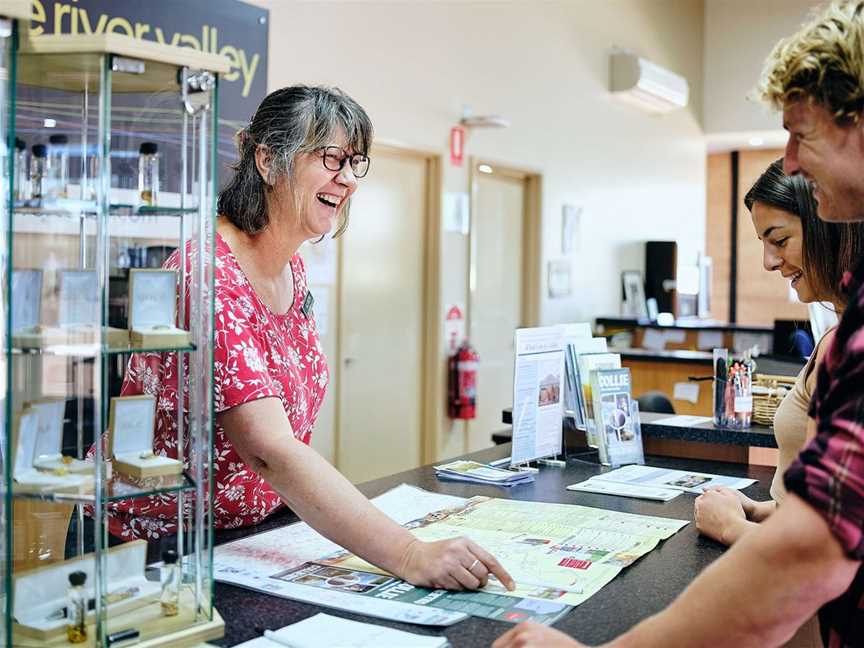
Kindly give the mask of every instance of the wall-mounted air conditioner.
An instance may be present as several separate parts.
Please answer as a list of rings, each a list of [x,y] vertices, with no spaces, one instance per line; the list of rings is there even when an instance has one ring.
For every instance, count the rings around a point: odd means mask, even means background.
[[[610,89],[616,98],[639,107],[650,112],[663,113],[685,107],[688,101],[689,87],[686,78],[649,61],[630,53],[616,52],[610,56]]]

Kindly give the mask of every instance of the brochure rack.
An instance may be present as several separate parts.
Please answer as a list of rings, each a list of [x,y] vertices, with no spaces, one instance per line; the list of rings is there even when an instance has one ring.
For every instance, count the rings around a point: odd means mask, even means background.
[[[0,150],[0,267],[2,294],[0,385],[3,440],[0,515],[7,531],[0,535],[4,614],[0,615],[0,646],[68,646],[66,593],[72,580],[87,599],[84,646],[108,646],[117,631],[133,630],[142,645],[188,646],[221,636],[223,624],[212,604],[211,527],[213,275],[215,137],[219,75],[230,71],[226,58],[109,33],[89,35],[38,35],[29,33],[30,1],[0,0],[0,127],[6,140]],[[162,546],[111,536],[113,514],[155,496],[174,507],[178,532],[155,541]],[[159,567],[146,564],[170,545],[182,556],[179,613],[166,616],[159,604]],[[158,194],[140,185],[138,151],[154,151],[159,144]],[[160,452],[154,452],[156,398],[173,375],[175,398],[159,398]],[[143,394],[122,387],[125,373],[144,366]],[[191,261],[158,270],[172,252],[188,251]],[[152,154],[146,183],[154,181]],[[138,538],[153,537],[142,526]]]

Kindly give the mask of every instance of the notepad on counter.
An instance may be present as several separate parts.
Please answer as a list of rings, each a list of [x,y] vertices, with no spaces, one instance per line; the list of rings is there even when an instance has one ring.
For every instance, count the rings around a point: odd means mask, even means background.
[[[529,472],[520,472],[498,468],[489,465],[471,461],[458,460],[443,465],[435,466],[434,468],[439,479],[491,485],[508,486],[530,482],[534,480],[533,474]]]
[[[635,498],[666,502],[682,494],[683,491],[670,488],[666,488],[646,486],[633,486],[629,484],[593,479],[567,486],[567,490]]]
[[[372,646],[379,648],[445,648],[450,645],[446,637],[419,635],[372,624],[348,620],[322,613],[275,631],[265,631],[264,636],[241,644],[236,648],[278,648],[283,645],[292,648],[365,648]]]

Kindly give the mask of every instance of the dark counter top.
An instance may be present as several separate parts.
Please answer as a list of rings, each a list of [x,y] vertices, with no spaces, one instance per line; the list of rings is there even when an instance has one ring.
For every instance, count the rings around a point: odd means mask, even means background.
[[[730,445],[777,448],[773,427],[754,424],[748,429],[715,426],[711,421],[692,425],[677,425],[669,419],[678,419],[683,422],[692,417],[679,416],[650,412],[641,412],[640,416],[641,430],[643,437]],[[509,443],[513,437],[510,429],[493,433],[492,438],[495,443]],[[512,408],[502,410],[502,422],[512,426]]]
[[[619,328],[624,327],[632,327],[666,329],[709,330],[754,333],[773,333],[773,327],[761,325],[748,325],[724,323],[712,320],[686,319],[677,320],[671,325],[661,325],[651,321],[632,318],[614,317],[600,317],[595,319],[595,326],[606,326]]]
[[[557,623],[555,627],[591,645],[608,641],[643,619],[663,609],[706,567],[723,553],[724,546],[699,535],[693,524],[689,525],[625,570],[608,585]],[[686,493],[667,503],[566,491],[566,486],[607,470],[597,464],[571,457],[565,468],[543,467],[533,483],[507,488],[437,481],[431,465],[362,484],[359,489],[370,498],[406,482],[428,490],[463,497],[482,495],[519,500],[575,504],[631,513],[682,519],[693,521],[693,496]],[[275,629],[321,612],[369,623],[385,625],[420,634],[445,634],[454,648],[488,645],[513,625],[502,622],[472,617],[449,628],[441,630],[388,622],[270,596],[229,585],[215,583],[215,605],[225,620],[225,638],[212,643],[229,646],[254,638],[265,628]],[[654,457],[647,457],[648,465],[754,478],[759,482],[744,491],[756,500],[768,499],[773,469],[759,466]],[[293,522],[298,519],[284,509],[254,528],[216,532],[217,544]],[[471,458],[485,462],[510,455],[510,445],[505,445],[470,454]]]
[[[636,348],[617,349],[609,347],[609,352],[620,354],[623,361],[631,361],[689,363],[697,365],[706,365],[710,370],[713,360],[713,352],[688,350],[655,350]],[[805,365],[805,361],[787,357],[766,356],[755,357],[756,369],[755,373],[788,376],[796,376]]]

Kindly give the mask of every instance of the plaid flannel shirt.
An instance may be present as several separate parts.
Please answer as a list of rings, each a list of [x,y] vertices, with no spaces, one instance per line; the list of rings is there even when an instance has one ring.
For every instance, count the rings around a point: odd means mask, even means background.
[[[851,560],[861,561],[864,557],[864,261],[860,261],[854,272],[845,274],[844,285],[850,301],[838,327],[835,339],[818,371],[816,388],[809,413],[817,422],[817,435],[806,447],[784,475],[786,488],[803,499],[824,517],[835,537]],[[823,642],[830,648],[864,646],[864,568],[860,568],[848,590],[844,594],[824,606],[819,612]]]

